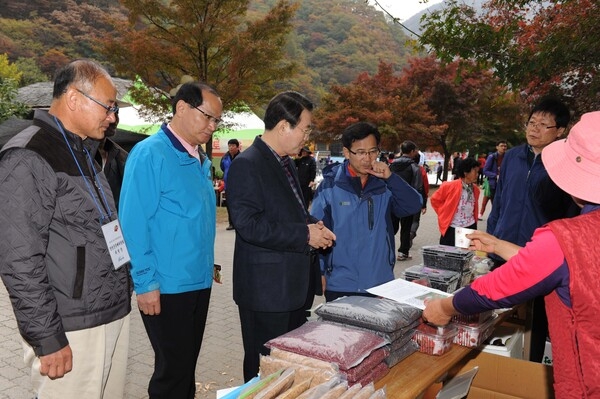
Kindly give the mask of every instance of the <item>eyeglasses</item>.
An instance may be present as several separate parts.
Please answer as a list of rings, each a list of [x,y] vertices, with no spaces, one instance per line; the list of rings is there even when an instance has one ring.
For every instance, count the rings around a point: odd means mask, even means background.
[[[119,111],[119,106],[116,104],[112,106],[109,106],[103,103],[82,91],[83,90],[77,89],[76,90],[85,97],[89,99],[99,105],[106,110],[106,116],[110,115],[112,113],[117,114]]]
[[[378,156],[380,152],[380,149],[378,148],[373,149],[369,151],[359,150],[355,152],[348,148],[348,151],[359,158],[365,158],[367,155],[369,158],[373,158]]]
[[[207,113],[201,109],[197,107],[191,107],[202,113],[207,119],[209,123],[213,123],[216,129],[223,121],[223,120],[219,118],[217,118]]]
[[[303,129],[301,129],[301,130],[305,136],[307,136],[311,134],[314,129],[314,126],[310,125]]]
[[[549,126],[543,123],[538,123],[530,121],[525,124],[526,129],[527,128],[534,129],[540,128],[542,130],[546,130],[554,128],[557,128],[557,125]]]

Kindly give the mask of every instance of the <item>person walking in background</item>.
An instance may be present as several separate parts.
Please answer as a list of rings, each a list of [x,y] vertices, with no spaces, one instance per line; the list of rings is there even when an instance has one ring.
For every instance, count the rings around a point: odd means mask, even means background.
[[[529,115],[526,126],[526,143],[513,148],[505,154],[497,184],[492,209],[487,222],[487,232],[498,238],[523,247],[531,238],[535,229],[553,220],[578,215],[578,209],[570,196],[557,186],[550,178],[541,159],[541,154],[544,148],[565,134],[570,120],[570,112],[566,105],[558,99],[544,98],[534,106]],[[530,356],[531,361],[541,362],[545,348],[545,342],[547,334],[547,321],[543,304],[543,298],[539,297],[533,304],[533,321]],[[501,266],[506,260],[496,255],[490,254],[496,268]]]
[[[462,159],[460,152],[454,152],[452,156],[452,169],[453,180],[459,179],[458,178],[458,168]]]
[[[238,140],[234,138],[228,141],[228,151],[221,159],[220,163],[220,167],[223,172],[223,179],[225,186],[225,192],[227,189],[227,179],[229,168],[234,159],[241,153],[239,148],[240,144]],[[228,203],[226,200],[225,203],[227,208],[228,216],[228,221],[229,223],[225,230],[233,230],[234,228],[232,223],[231,216],[229,209]]]
[[[484,169],[487,158],[487,154],[485,153],[480,153],[478,156],[477,160],[479,164],[479,173],[478,177],[477,184],[481,186],[483,184],[484,176],[483,169]]]
[[[59,399],[97,398],[104,399],[123,398],[125,385],[129,342],[129,315],[131,308],[131,287],[125,246],[117,244],[122,240],[111,189],[98,163],[93,160],[98,146],[110,124],[116,122],[116,88],[109,74],[96,62],[89,60],[77,60],[59,69],[55,77],[52,102],[48,111],[35,110],[34,124],[15,136],[4,146],[0,155],[0,219],[3,225],[0,242],[0,274],[10,296],[19,330],[23,340],[24,356],[36,397]],[[117,250],[123,258],[117,259]]]
[[[443,181],[442,178],[443,170],[443,166],[441,162],[439,162],[437,163],[436,172],[436,185],[439,182]]]
[[[114,141],[110,138],[115,136],[119,120],[118,113],[114,113],[115,121],[111,123],[105,132],[105,138],[101,140],[96,154],[95,159],[101,166],[111,188],[117,210],[119,209],[119,198],[124,174],[124,170],[128,152],[121,147]]]
[[[501,140],[496,143],[496,152],[489,155],[487,159],[483,168],[483,174],[487,177],[488,181],[490,195],[488,196],[493,205],[493,203],[496,190],[496,187],[505,153],[507,150],[507,143],[505,140]]]
[[[158,132],[134,146],[127,161],[120,202],[124,236],[131,253],[131,272],[143,323],[155,354],[155,365],[148,389],[149,399],[164,398],[193,399],[195,394],[195,369],[202,342],[207,316],[213,276],[216,207],[211,176],[211,162],[199,146],[208,142],[221,121],[222,105],[220,97],[212,87],[198,82],[187,82],[180,87],[172,101],[173,120],[162,125]]]
[[[507,260],[506,264],[490,273],[477,279],[470,285],[460,290],[453,297],[427,301],[423,316],[426,321],[438,325],[446,325],[454,314],[470,315],[493,309],[508,308],[543,295],[549,320],[553,359],[554,389],[556,398],[597,398],[600,393],[600,347],[598,343],[600,333],[597,318],[600,308],[597,289],[600,283],[597,261],[600,256],[600,246],[590,244],[590,237],[598,237],[600,233],[600,111],[583,115],[580,121],[572,128],[568,138],[551,143],[543,148],[541,154],[545,169],[554,183],[571,196],[582,210],[582,214],[574,218],[554,221],[535,230],[533,237],[523,248],[480,231],[466,236],[472,240],[471,249],[494,253]],[[538,123],[550,123],[536,119]]]
[[[476,184],[479,170],[479,164],[477,160],[467,157],[460,162],[457,172],[458,179],[448,182],[444,182],[436,192],[431,196],[431,203],[432,207],[438,216],[438,224],[441,235],[439,243],[443,245],[455,246],[455,228],[462,227],[473,229],[477,229],[478,202],[480,189]]]
[[[420,194],[425,199],[423,179],[420,168],[414,161],[415,157],[419,156],[417,147],[415,143],[407,140],[402,143],[400,147],[400,156],[395,158],[394,162],[390,165],[390,169],[393,173],[397,174]],[[397,257],[397,261],[404,261],[412,258],[409,253],[411,245],[411,240],[410,236],[414,213],[413,215],[402,216],[399,220],[392,214],[394,230],[394,235],[399,229],[400,233],[400,245],[398,251],[399,253]],[[426,208],[426,204],[422,203],[422,206]]]
[[[413,244],[413,240],[416,238],[418,229],[420,224],[421,215],[425,214],[427,210],[427,204],[429,192],[429,181],[428,174],[427,170],[424,165],[428,165],[424,162],[424,158],[419,150],[418,153],[414,158],[414,161],[418,166],[420,170],[423,183],[423,189],[421,193],[422,197],[422,207],[421,211],[414,214],[413,219],[410,230],[410,247],[412,248]]]
[[[265,130],[262,136],[258,136],[250,147],[237,157],[230,167],[228,178],[229,184],[228,199],[236,235],[233,265],[233,298],[239,310],[244,351],[243,372],[244,380],[248,381],[257,375],[259,368],[259,356],[270,352],[263,346],[267,341],[299,327],[307,321],[306,312],[312,305],[315,294],[321,294],[321,281],[315,249],[331,247],[336,237],[323,223],[309,215],[303,199],[295,167],[291,158],[300,152],[313,128],[312,121],[313,103],[300,93],[288,91],[276,95],[267,106],[264,119]]]
[[[347,127],[342,134],[342,143],[345,162],[325,169],[323,181],[319,184],[311,210],[312,217],[322,219],[325,226],[333,230],[337,238],[336,245],[320,253],[320,265],[326,301],[331,301],[343,296],[357,295],[370,296],[365,290],[395,279],[393,271],[395,265],[394,234],[391,219],[392,213],[398,218],[414,215],[421,209],[421,196],[401,178],[391,172],[387,163],[378,161],[380,138],[380,134],[376,126],[367,122],[358,122]],[[360,239],[363,245],[356,245],[356,239]]]
[[[295,163],[304,201],[306,206],[309,207],[312,200],[313,194],[312,186],[314,185],[314,181],[316,177],[316,162],[312,155],[312,151],[307,147],[303,147],[299,153],[299,157],[295,159]]]

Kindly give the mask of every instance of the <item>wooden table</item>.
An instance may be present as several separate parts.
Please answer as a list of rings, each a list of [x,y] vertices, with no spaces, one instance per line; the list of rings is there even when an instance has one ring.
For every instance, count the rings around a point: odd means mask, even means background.
[[[439,356],[430,355],[419,352],[414,353],[402,361],[391,368],[389,373],[383,378],[375,383],[375,387],[378,389],[386,386],[387,397],[395,399],[416,399],[432,385],[437,382],[449,371],[477,348],[470,348],[454,344],[453,343],[451,349],[443,355]],[[518,307],[503,312],[498,315],[492,328],[500,324],[515,313]]]
[[[390,369],[389,373],[374,385],[378,389],[386,386],[387,397],[397,399],[413,399],[418,397],[428,388],[433,384],[437,382],[451,369],[471,352],[472,349],[466,347],[453,344],[450,350],[443,355],[439,356],[430,355],[419,352],[414,353]]]

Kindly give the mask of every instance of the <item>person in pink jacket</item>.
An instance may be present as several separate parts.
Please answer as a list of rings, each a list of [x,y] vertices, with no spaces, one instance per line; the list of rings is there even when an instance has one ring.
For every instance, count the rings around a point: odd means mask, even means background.
[[[467,158],[462,160],[458,166],[457,173],[458,179],[451,181],[442,183],[440,187],[430,198],[431,205],[438,216],[438,224],[441,235],[439,243],[443,245],[455,246],[455,228],[462,227],[473,229],[477,229],[478,211],[478,202],[480,190],[476,184],[479,170],[479,163],[474,158]]]

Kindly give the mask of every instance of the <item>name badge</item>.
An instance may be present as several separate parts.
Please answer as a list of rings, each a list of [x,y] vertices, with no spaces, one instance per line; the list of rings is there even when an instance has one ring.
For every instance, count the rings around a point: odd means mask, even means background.
[[[120,225],[118,219],[102,226],[103,232],[115,270],[117,270],[125,264],[130,261],[130,256],[127,249]]]

